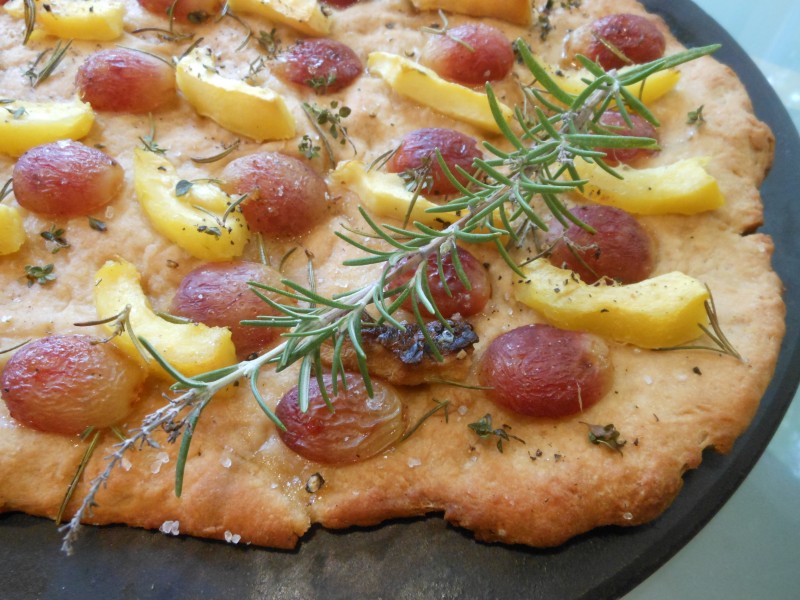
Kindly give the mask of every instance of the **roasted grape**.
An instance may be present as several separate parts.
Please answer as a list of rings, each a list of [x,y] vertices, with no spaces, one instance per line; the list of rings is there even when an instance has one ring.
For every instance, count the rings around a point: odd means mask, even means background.
[[[321,38],[300,40],[278,58],[274,66],[275,73],[284,80],[316,89],[320,93],[334,92],[349,86],[363,71],[363,65],[353,50],[345,44],[331,39]]]
[[[479,380],[482,386],[492,388],[487,393],[493,401],[517,413],[537,417],[557,418],[577,413],[590,407],[602,398],[610,388],[612,371],[608,348],[601,338],[582,332],[560,330],[548,325],[536,324],[517,328],[499,336],[491,343],[481,358],[479,366]]]
[[[311,229],[326,216],[328,205],[326,184],[320,176],[303,162],[290,156],[276,152],[263,152],[242,157],[233,161],[226,166],[222,174],[225,191],[232,194],[249,194],[242,204],[242,211],[250,228],[267,236],[289,237],[305,233]]]
[[[638,15],[622,13],[606,16],[577,29],[568,36],[566,43],[565,56],[572,61],[577,54],[582,54],[597,62],[606,70],[622,67],[631,64],[642,64],[659,58],[663,55],[666,44],[664,36],[652,20]]]
[[[280,432],[281,439],[291,449],[307,459],[328,464],[343,464],[364,460],[382,451],[398,441],[404,432],[406,423],[405,409],[395,390],[388,385],[373,380],[374,394],[370,399],[360,375],[347,374],[346,379],[346,391],[339,381],[337,395],[333,397],[333,388],[330,376],[324,376],[325,388],[331,398],[333,411],[325,402],[316,379],[311,380],[309,395],[309,407],[305,413],[300,410],[296,386],[282,397],[276,408],[276,415],[287,429]]]
[[[148,54],[122,48],[115,48],[98,51],[88,57],[78,70],[76,82],[81,98],[96,110],[105,111],[137,113],[146,113],[155,111],[175,100],[175,78],[174,69],[167,64]]]
[[[219,13],[222,5],[222,0],[138,0],[139,4],[149,12],[159,15],[167,16],[172,5],[174,4],[173,15],[178,22],[197,24],[205,22],[213,16]]]
[[[634,283],[647,278],[653,270],[654,258],[650,236],[644,228],[633,216],[618,208],[601,205],[587,205],[574,208],[571,212],[582,221],[594,229],[593,233],[572,222],[566,230],[558,221],[553,221],[544,237],[545,243],[552,247],[549,259],[553,265],[573,270],[587,283],[593,283],[603,278],[609,278],[624,284]]]
[[[341,9],[346,8],[355,4],[361,2],[361,0],[323,0],[323,4],[336,8]]]
[[[599,124],[611,134],[622,136],[647,137],[658,140],[658,133],[654,126],[642,117],[636,114],[628,114],[633,126],[632,129],[618,111],[606,111],[600,119]],[[638,160],[655,154],[658,149],[642,148],[596,148],[606,153],[605,162],[615,167],[618,163],[632,164]]]
[[[277,272],[260,263],[246,262],[223,262],[203,265],[193,270],[184,277],[172,301],[170,312],[175,315],[185,317],[209,326],[230,327],[238,357],[242,359],[271,345],[282,331],[278,328],[240,325],[240,321],[256,319],[260,315],[275,315],[279,312],[259,298],[248,285],[249,280],[280,288],[280,278]],[[264,290],[259,291],[277,301],[286,301],[274,293]]]
[[[442,262],[443,282],[437,264],[436,255],[432,255],[427,259],[426,272],[431,295],[438,309],[445,318],[450,318],[457,314],[467,317],[480,313],[483,309],[491,296],[491,284],[487,270],[469,251],[459,247],[457,251],[460,265],[470,283],[468,288],[460,279],[451,254],[444,255]],[[409,269],[400,273],[393,283],[395,287],[404,284],[413,276],[413,270]],[[412,301],[410,296],[402,306],[408,310],[412,310]],[[419,307],[423,316],[432,316],[423,305]]]
[[[35,147],[23,154],[15,164],[12,175],[14,193],[18,203],[23,207],[34,212],[56,216],[83,216],[91,214],[114,199],[122,186],[124,174],[122,168],[115,160],[98,150],[72,140],[64,140]]]
[[[456,130],[440,128],[425,128],[412,131],[404,136],[399,147],[386,164],[387,171],[401,174],[409,181],[409,185],[419,189],[424,194],[452,194],[458,190],[447,177],[438,162],[435,151],[438,150],[448,168],[460,183],[467,184],[467,178],[456,172],[455,167],[460,167],[470,174],[474,174],[477,170],[473,165],[473,161],[481,156],[476,140]]]
[[[514,62],[513,50],[509,41],[500,30],[490,25],[479,23],[469,23],[449,29],[444,34],[432,36],[423,52],[423,62],[444,78],[468,86],[482,85],[489,81],[495,81],[505,78],[512,69]]]
[[[31,342],[16,352],[6,365],[0,377],[3,398],[12,417],[25,425],[41,431],[64,434],[79,434],[90,426],[101,428],[118,424],[129,414],[138,397],[138,392],[144,378],[144,371],[111,344],[97,343],[91,337],[83,335],[54,335]]]

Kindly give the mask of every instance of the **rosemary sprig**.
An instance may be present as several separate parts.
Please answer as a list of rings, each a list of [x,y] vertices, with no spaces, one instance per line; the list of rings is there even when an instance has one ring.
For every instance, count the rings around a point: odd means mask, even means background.
[[[237,150],[241,142],[238,138],[228,146],[223,146],[223,150],[217,154],[207,157],[189,157],[193,162],[199,164],[206,164],[215,162],[223,159],[236,150]]]
[[[220,13],[215,22],[219,22],[226,17],[230,18],[235,21],[240,25],[245,28],[246,32],[245,38],[235,50],[236,53],[242,50],[253,36],[253,32],[249,25],[243,21],[240,17],[232,12],[229,6],[229,2],[226,1],[222,8]]]
[[[440,266],[445,256],[454,256],[457,243],[493,242],[504,261],[516,272],[520,270],[501,238],[515,236],[530,222],[544,225],[533,200],[541,200],[556,219],[576,221],[558,197],[584,184],[571,163],[578,156],[603,164],[593,149],[598,139],[590,135],[603,113],[613,102],[655,122],[653,115],[623,86],[642,81],[652,74],[712,52],[716,46],[694,49],[620,72],[606,72],[588,60],[585,65],[592,78],[585,91],[575,96],[564,91],[536,64],[522,40],[516,43],[517,51],[544,89],[533,96],[546,101],[554,113],[535,106],[531,116],[516,111],[516,131],[504,120],[491,87],[486,88],[492,112],[511,149],[506,151],[484,144],[493,157],[474,161],[484,175],[480,181],[462,169],[457,170],[469,183],[464,186],[437,156],[442,169],[459,191],[460,196],[429,211],[433,213],[460,211],[461,217],[439,231],[416,221],[409,229],[378,224],[360,208],[370,237],[379,238],[384,247],[368,246],[342,231],[336,233],[340,239],[364,251],[365,256],[344,262],[350,266],[379,265],[374,282],[328,299],[314,289],[313,276],[308,287],[283,279],[281,288],[253,283],[251,288],[268,304],[279,311],[279,315],[246,322],[253,325],[288,328],[284,341],[256,358],[189,378],[170,366],[145,339],[138,340],[158,364],[176,380],[168,404],[150,414],[112,454],[105,470],[91,483],[85,499],[66,528],[63,549],[70,553],[82,520],[94,504],[97,493],[126,452],[145,443],[157,447],[154,434],[163,428],[170,443],[182,438],[175,487],[180,490],[190,438],[202,410],[221,389],[245,379],[256,402],[278,428],[284,428],[258,391],[258,378],[265,366],[280,371],[298,364],[298,385],[300,409],[307,408],[311,378],[321,378],[321,349],[324,343],[333,346],[332,375],[335,390],[338,381],[344,382],[341,354],[345,341],[352,346],[368,394],[373,392],[360,330],[364,324],[386,323],[402,329],[403,325],[393,316],[407,296],[413,298],[414,312],[423,332],[427,332],[420,305],[443,321],[428,287],[425,266],[432,255]],[[339,117],[345,117],[341,110],[322,119],[321,108],[306,104],[303,108],[324,140],[323,126],[348,141]],[[652,142],[638,138],[613,139],[617,147],[639,147]],[[397,277],[411,270],[414,274],[409,281],[397,286]],[[488,435],[499,435],[487,420]],[[331,159],[334,154],[326,141]]]
[[[442,35],[461,45],[471,52],[476,51],[470,44],[458,37],[453,35],[449,30],[449,23],[445,13],[440,9],[438,12],[440,18],[442,22],[441,25],[425,26],[421,27],[422,32],[438,35]]]
[[[96,448],[101,434],[101,430],[94,430],[91,427],[80,436],[84,440],[94,433],[85,451],[73,477],[68,487],[57,514],[55,520],[56,525],[60,525],[66,508],[74,493],[80,481],[84,471]]]
[[[8,196],[13,192],[13,179],[9,178],[5,183],[0,191],[0,203]]]
[[[712,345],[696,344],[684,345],[660,348],[654,350],[659,351],[696,350],[711,351],[730,356],[742,361],[742,356],[736,349],[728,339],[722,330],[713,297],[709,288],[709,298],[704,301],[704,307],[709,320],[710,330],[705,324],[698,323],[698,326],[705,335],[712,343]]]
[[[131,33],[136,34],[150,32],[156,33],[162,40],[170,42],[180,42],[194,38],[194,33],[188,32],[176,32],[174,27],[175,21],[174,11],[178,0],[173,0],[167,10],[167,14],[169,22],[168,29],[153,27],[135,29]],[[191,13],[195,15],[200,13]],[[207,14],[203,12],[202,14]]]
[[[24,14],[24,19],[25,31],[23,41],[23,45],[27,45],[28,42],[35,28],[36,22],[36,5],[34,0],[23,0]]]
[[[72,43],[72,39],[63,44],[60,39],[54,48],[42,51],[24,74],[29,80],[33,88],[35,88],[49,78],[61,62],[65,56],[67,51]],[[49,57],[43,65],[40,70],[36,70],[42,60],[49,55]]]

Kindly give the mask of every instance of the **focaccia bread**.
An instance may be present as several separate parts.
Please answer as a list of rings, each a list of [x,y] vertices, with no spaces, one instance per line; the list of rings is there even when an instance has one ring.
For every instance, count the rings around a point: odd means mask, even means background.
[[[704,156],[725,200],[721,208],[690,215],[651,215],[638,217],[654,241],[653,276],[679,271],[710,287],[721,327],[742,358],[701,350],[656,351],[607,339],[614,378],[601,401],[567,418],[541,418],[519,415],[494,403],[477,384],[477,366],[488,345],[503,332],[546,319],[517,300],[517,287],[526,283],[511,271],[492,244],[472,244],[469,249],[487,268],[493,292],[485,309],[468,319],[477,335],[461,387],[441,382],[398,386],[409,429],[441,401],[450,404],[423,421],[411,436],[368,459],[333,466],[305,459],[286,446],[245,385],[224,389],[207,405],[194,431],[180,497],[175,495],[175,469],[180,444],[170,444],[161,430],[153,436],[160,446],[131,449],[98,492],[86,523],[119,523],[176,533],[283,548],[294,547],[313,523],[334,528],[374,524],[395,517],[438,513],[484,540],[551,547],[601,525],[640,525],[661,515],[681,489],[683,473],[700,465],[704,448],[727,452],[750,422],[772,374],[785,326],[781,284],[771,267],[772,239],[755,231],[763,216],[758,188],[772,161],[773,136],[754,116],[748,96],[733,72],[708,56],[679,66],[680,79],[672,90],[648,106],[660,122],[660,152],[647,159],[646,167],[666,166],[688,157]],[[94,215],[108,226],[100,233],[84,218],[50,217],[21,209],[27,239],[18,251],[0,257],[0,350],[52,334],[89,333],[104,337],[103,329],[75,325],[99,319],[94,295],[100,269],[109,261],[126,261],[141,274],[143,289],[155,309],[166,311],[184,276],[203,262],[160,233],[145,213],[133,185],[134,151],[151,132],[183,180],[219,179],[229,161],[260,150],[277,150],[300,158],[298,145],[305,134],[321,146],[302,104],[347,106],[347,144],[332,143],[337,160],[358,160],[368,164],[396,146],[403,134],[424,127],[447,127],[502,146],[504,136],[444,115],[399,93],[369,68],[347,88],[319,95],[275,77],[269,59],[252,74],[264,49],[245,39],[245,24],[257,35],[272,31],[285,47],[309,33],[246,11],[246,2],[230,3],[237,18],[210,19],[201,24],[174,24],[212,50],[221,75],[272,89],[283,97],[296,129],[277,141],[258,141],[201,116],[183,95],[151,115],[98,112],[83,143],[99,147],[121,165],[125,174],[120,195]],[[261,252],[285,278],[306,283],[311,263],[317,292],[326,297],[373,282],[377,267],[343,267],[344,260],[362,257],[364,252],[333,235],[338,231],[365,231],[358,188],[335,176],[323,153],[306,163],[328,180],[327,214],[313,230],[298,237],[265,239],[261,249],[252,235],[242,256],[258,262]],[[167,28],[169,20],[124,0],[124,31],[115,42],[74,41],[54,73],[36,89],[23,74],[55,38],[37,34],[24,46],[22,20],[0,11],[1,90],[6,99],[68,102],[76,95],[75,73],[87,55],[113,43],[180,58],[193,40],[164,41],[157,32],[133,33],[136,29]],[[0,402],[0,509],[54,518],[87,448],[76,436],[38,431],[15,420]],[[369,0],[329,14],[330,37],[350,46],[364,64],[374,50],[418,59],[440,15],[403,0]],[[480,19],[500,29],[510,41],[521,37],[545,64],[560,64],[565,34],[606,14],[646,12],[633,0],[585,0],[534,13],[530,26],[498,18],[446,13],[450,27]],[[133,432],[146,416],[162,406],[170,379],[152,373],[143,384],[137,404],[119,427]],[[64,513],[66,518],[76,510],[119,439],[105,430]],[[297,383],[298,365],[279,372],[265,366],[257,386],[271,408]],[[519,62],[511,75],[492,85],[498,99],[508,106],[522,105],[521,87],[533,78]],[[626,444],[619,451],[589,442],[587,425],[613,424]],[[479,437],[470,426],[488,415],[508,436],[499,452],[497,436]],[[70,245],[55,254],[38,233],[56,226]],[[37,282],[26,276],[26,266],[53,264],[54,281]],[[240,144],[225,159],[204,165],[190,158],[214,155],[238,138]],[[667,56],[682,49],[660,18],[650,15],[667,40]],[[0,176],[10,178],[17,158],[0,153]],[[687,122],[687,116],[702,106],[703,124]]]

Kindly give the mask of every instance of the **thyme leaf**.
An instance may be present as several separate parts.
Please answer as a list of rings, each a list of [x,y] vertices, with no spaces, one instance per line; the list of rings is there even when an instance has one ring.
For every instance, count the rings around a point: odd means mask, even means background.
[[[696,110],[690,111],[687,115],[687,124],[699,126],[705,123],[705,118],[703,113],[704,105],[700,105]]]
[[[524,440],[514,435],[508,433],[506,430],[511,428],[507,425],[502,427],[496,428],[493,427],[491,414],[488,413],[477,422],[468,424],[468,427],[477,434],[479,438],[484,439],[491,437],[497,437],[496,446],[499,452],[503,454],[503,442],[509,442],[515,440],[525,444]]]
[[[105,233],[108,229],[107,224],[103,221],[94,217],[89,216],[88,219],[90,228],[101,233]]]
[[[256,40],[258,45],[264,52],[268,59],[275,59],[281,50],[281,41],[277,36],[277,31],[274,27],[270,32],[260,30]]]
[[[161,155],[166,154],[167,149],[160,147],[158,143],[155,141],[156,131],[156,123],[151,113],[149,116],[150,127],[149,131],[146,135],[139,138],[146,150]]]
[[[40,236],[48,242],[51,248],[51,253],[54,254],[58,253],[62,249],[69,248],[70,244],[64,239],[65,230],[61,228],[56,229],[56,225],[51,225],[50,229],[40,232]]]
[[[350,144],[355,155],[358,151],[348,135],[347,129],[342,123],[352,112],[351,108],[345,105],[339,106],[338,100],[332,100],[327,108],[315,104],[303,103],[302,108],[320,137],[325,147],[328,157],[333,164],[337,161],[330,140],[338,141],[340,145]]]
[[[304,134],[298,146],[298,150],[309,160],[320,156],[321,147],[315,144],[312,139],[308,134]]]
[[[612,423],[604,426],[580,422],[589,427],[588,438],[591,443],[597,445],[603,445],[621,454],[622,454],[622,449],[625,445],[627,441],[619,439],[620,433]]]
[[[55,280],[57,277],[54,273],[54,265],[51,263],[41,266],[37,265],[26,265],[24,268],[28,287],[32,287],[35,283],[43,286],[48,284]]]

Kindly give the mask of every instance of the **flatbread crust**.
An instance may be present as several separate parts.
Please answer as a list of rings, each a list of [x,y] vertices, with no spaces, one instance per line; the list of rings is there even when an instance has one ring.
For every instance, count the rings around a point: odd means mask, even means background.
[[[762,209],[757,188],[770,165],[774,141],[766,126],[755,119],[745,91],[732,72],[709,57],[684,66],[678,87],[652,107],[661,123],[662,151],[652,162],[662,165],[687,156],[708,155],[727,202],[720,210],[701,215],[642,218],[657,246],[655,274],[678,270],[707,283],[712,289],[723,329],[745,360],[699,351],[652,352],[609,342],[615,373],[612,391],[600,403],[572,418],[553,420],[519,417],[493,404],[478,391],[433,384],[403,390],[412,424],[434,405],[433,400],[451,400],[449,419],[439,412],[404,443],[364,462],[341,467],[313,464],[288,450],[246,390],[227,391],[209,404],[194,435],[181,499],[174,495],[175,447],[167,444],[130,453],[97,496],[90,523],[121,523],[153,529],[177,520],[180,533],[219,539],[238,533],[243,543],[292,548],[314,522],[331,528],[374,524],[393,517],[443,512],[446,520],[472,530],[479,539],[550,547],[600,525],[638,525],[661,515],[681,488],[683,473],[700,465],[705,447],[726,452],[750,422],[772,373],[785,326],[780,282],[771,269],[772,240],[762,234],[745,235],[761,223]],[[18,253],[0,259],[0,349],[47,334],[83,331],[72,324],[96,318],[91,293],[96,269],[116,255],[136,264],[155,307],[165,308],[183,276],[199,263],[152,230],[135,200],[131,178],[132,150],[149,128],[148,117],[100,113],[85,144],[99,144],[126,169],[123,193],[100,215],[109,225],[106,235],[91,230],[84,218],[57,222],[73,246],[54,257],[34,238],[54,221],[29,213],[24,216],[29,240]],[[14,422],[0,402],[0,509],[54,517],[86,446],[72,438],[33,431]],[[484,134],[395,95],[380,79],[367,74],[335,97],[355,110],[346,125],[360,156],[367,162],[394,146],[404,133],[420,127],[453,127],[482,140]],[[334,14],[332,36],[352,46],[364,61],[369,50],[419,53],[427,38],[419,27],[438,21],[434,13],[415,13],[405,1],[371,1]],[[42,48],[22,46],[22,25],[0,12],[1,88],[9,98],[68,99],[74,95],[74,71],[97,44],[76,41],[56,74],[34,92],[21,74]],[[184,100],[155,115],[159,142],[184,178],[215,177],[225,164],[194,166],[187,157],[211,154],[236,137],[196,114]],[[357,197],[332,184],[331,219],[301,242],[312,255],[320,291],[335,294],[343,277],[354,286],[370,281],[371,272],[341,267],[342,259],[356,254],[352,247],[330,241],[342,222],[358,228]],[[482,341],[475,348],[476,359],[497,334],[540,318],[513,298],[513,276],[491,248],[477,247],[476,255],[490,265],[494,293],[484,315],[472,320]],[[554,9],[550,19],[555,29],[543,43],[538,32],[493,20],[511,39],[521,36],[549,61],[557,62],[563,33],[604,13],[644,11],[634,1],[584,1],[579,9]],[[204,43],[221,51],[220,62],[229,76],[242,76],[257,53],[252,47],[235,54],[243,34],[240,26],[228,19],[196,28]],[[492,440],[481,440],[466,426],[489,413],[522,441],[507,442],[501,455]],[[615,425],[627,442],[623,455],[588,443],[586,423]],[[116,440],[106,432],[67,511],[74,511]],[[132,428],[162,403],[163,381],[151,379],[126,426]],[[262,82],[287,96],[302,136],[305,123],[299,103],[317,98],[281,82],[266,71]],[[272,406],[296,381],[295,370],[265,374],[259,386]],[[56,262],[58,281],[47,287],[25,285],[24,265]],[[260,145],[244,139],[232,158],[264,148],[296,153],[297,139]],[[128,0],[126,29],[164,25]],[[121,44],[180,55],[182,48],[127,34]],[[501,99],[512,104],[518,96],[516,78],[529,79],[519,66],[514,77],[496,86]],[[285,264],[285,274],[304,282],[307,259],[296,252]],[[686,125],[686,114],[703,104],[707,120],[700,128]],[[270,254],[278,260],[297,242],[269,242]],[[326,481],[317,493],[306,492],[305,483],[316,472]],[[0,155],[1,178],[9,178],[15,161]],[[657,18],[668,39],[668,54],[681,48]],[[244,17],[256,31],[271,27],[257,18]],[[295,37],[289,30],[279,29],[285,45]],[[451,26],[471,18],[451,15]]]

